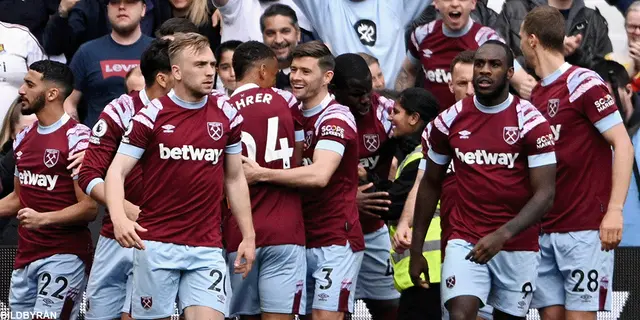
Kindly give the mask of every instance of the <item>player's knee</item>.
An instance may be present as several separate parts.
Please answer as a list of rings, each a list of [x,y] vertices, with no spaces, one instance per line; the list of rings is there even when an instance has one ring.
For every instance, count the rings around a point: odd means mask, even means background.
[[[449,319],[452,320],[475,320],[476,318],[476,312],[475,312],[471,310],[462,308],[460,308],[449,311]]]
[[[564,319],[569,320],[596,320],[597,318],[597,314],[594,310],[594,312],[588,311],[571,311],[567,310],[565,314],[566,318]]]
[[[313,309],[312,314],[312,319],[315,320],[344,320],[346,315],[342,312],[330,311],[323,310]]]
[[[543,320],[564,320],[565,318],[565,311],[563,307],[564,306],[551,306],[543,308],[542,308],[538,310],[541,318]]]

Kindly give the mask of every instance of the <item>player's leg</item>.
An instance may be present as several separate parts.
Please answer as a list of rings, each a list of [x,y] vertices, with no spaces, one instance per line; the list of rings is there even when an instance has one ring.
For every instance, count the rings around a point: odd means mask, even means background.
[[[494,310],[492,306],[488,305],[486,305],[480,309],[478,313],[477,320],[493,320],[493,314]]]
[[[135,319],[169,319],[174,313],[174,303],[177,295],[180,278],[181,269],[184,258],[184,252],[180,250],[179,246],[171,244],[144,240],[145,250],[134,250],[133,261],[133,290],[131,306],[132,317]]]
[[[539,238],[540,251],[539,249],[540,262],[538,269],[538,276],[536,280],[537,286],[544,289],[534,291],[531,303],[531,308],[537,309],[540,315],[543,320],[564,320],[564,305],[565,301],[564,278],[559,270],[556,258],[557,253],[554,247],[551,234],[542,234]]]
[[[82,294],[86,285],[86,271],[84,262],[78,256],[69,254],[57,254],[52,256],[42,259],[37,273],[40,280],[38,286],[38,294],[35,306],[33,311],[42,314],[54,315],[61,319],[78,319]]]
[[[261,248],[263,251],[258,283],[260,302],[260,306],[263,320],[284,320],[293,319],[295,314],[304,313],[306,300],[306,289],[304,285],[307,271],[306,262],[306,250],[303,246],[295,245],[280,245]]]
[[[612,300],[613,263],[614,259],[613,251],[602,251],[598,231],[594,230],[553,234],[555,247],[558,252],[557,260],[560,271],[564,277],[564,286],[566,297],[565,307],[566,311],[566,319],[595,320],[597,315],[597,311],[610,311]]]
[[[242,319],[260,319],[260,298],[258,288],[259,271],[262,266],[263,248],[256,248],[256,257],[254,261],[253,266],[247,277],[243,279],[243,275],[234,273],[234,263],[237,256],[237,252],[232,252],[227,255],[227,272],[231,288],[233,293],[229,300],[229,315],[231,318],[242,315]]]
[[[442,267],[441,295],[451,320],[475,320],[477,316],[479,308],[486,303],[491,286],[491,279],[487,265],[478,265],[464,258],[474,246],[470,242],[458,239],[454,239],[448,241],[445,251],[445,258]]]
[[[372,233],[364,235],[365,243],[365,248],[362,265],[358,275],[358,284],[355,295],[356,299],[362,299],[365,303],[374,320],[395,320],[397,315],[399,303],[400,293],[395,289],[393,279],[393,270],[390,261],[389,253],[391,249],[391,245],[390,238],[387,225]]]
[[[494,309],[494,319],[498,320],[503,319],[523,319],[527,315],[536,285],[540,257],[539,252],[531,251],[502,251],[497,254],[487,263],[492,279],[492,285],[487,304],[491,305]]]
[[[310,248],[305,250],[307,268],[306,273],[306,279],[305,283],[306,289],[306,301],[304,310],[303,314],[298,317],[303,320],[309,320],[311,319],[314,296],[315,296],[315,286],[316,284],[315,279],[313,276],[314,272],[318,269],[320,258],[318,255],[322,251],[317,248]]]
[[[229,313],[229,305],[227,301],[231,294],[230,282],[228,278],[228,271],[224,255],[222,249],[211,247],[202,247],[176,246],[178,249],[183,251],[184,270],[180,279],[178,294],[179,304],[179,309],[184,311],[185,320],[197,320],[202,319],[223,320]]]
[[[21,315],[33,311],[35,305],[38,292],[38,286],[39,280],[37,272],[39,265],[42,260],[33,262],[23,268],[14,270],[12,273],[9,298],[9,307],[13,317],[19,317],[18,314]]]
[[[131,299],[127,300],[127,281],[133,265],[133,249],[122,248],[115,240],[100,236],[97,244],[92,267],[87,286],[86,295],[87,295],[86,306],[85,319],[90,320],[103,320],[120,318],[122,313],[130,313]]]
[[[349,243],[345,246],[333,245],[328,247],[314,248],[315,254],[318,258],[317,269],[312,273],[315,280],[315,285],[312,309],[312,316],[313,320],[337,320],[344,319],[346,313],[352,313],[355,300],[355,287],[357,287],[357,276],[362,262],[363,252],[353,252]]]

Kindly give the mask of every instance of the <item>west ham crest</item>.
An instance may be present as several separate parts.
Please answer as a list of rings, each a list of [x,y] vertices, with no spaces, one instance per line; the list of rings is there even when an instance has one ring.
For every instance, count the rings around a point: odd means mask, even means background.
[[[553,117],[557,114],[559,107],[559,99],[552,99],[548,100],[548,105],[547,114],[548,112],[549,117]]]
[[[380,146],[380,142],[379,135],[377,134],[364,134],[363,136],[363,140],[365,148],[369,151],[372,152],[376,151],[379,147]]]
[[[510,145],[512,145],[517,142],[519,132],[518,127],[504,127],[503,130],[503,138],[506,143]]]
[[[218,141],[223,135],[223,124],[219,122],[208,122],[207,125],[208,128],[208,132],[212,139],[216,141]]]
[[[54,167],[57,163],[60,157],[60,151],[56,149],[46,149],[44,154],[43,161],[45,166],[49,168],[50,168]]]
[[[450,289],[454,287],[456,283],[456,281],[455,276],[451,276],[447,278],[445,284],[446,282],[446,287]]]
[[[315,132],[310,130],[305,132],[304,149],[305,150],[307,150],[311,145],[313,139],[314,133]]]
[[[145,296],[140,298],[141,306],[146,310],[150,309],[151,308],[153,303],[152,298],[151,296]]]

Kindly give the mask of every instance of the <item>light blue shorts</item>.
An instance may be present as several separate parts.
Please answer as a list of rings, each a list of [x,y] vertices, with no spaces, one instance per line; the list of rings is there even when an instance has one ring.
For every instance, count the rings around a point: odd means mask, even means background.
[[[505,313],[519,317],[525,317],[528,311],[533,292],[536,287],[537,268],[539,263],[539,253],[532,251],[502,251],[497,254],[485,265],[477,264],[465,259],[467,255],[473,247],[472,243],[459,239],[454,239],[447,242],[444,262],[442,266],[442,282],[441,289],[442,300],[445,304],[449,300],[458,296],[474,296],[479,298],[483,305],[487,304]]]
[[[330,311],[347,312],[353,313],[355,298],[355,287],[357,287],[357,277],[363,258],[363,252],[352,252],[349,242],[344,246],[334,245],[326,247],[306,249],[307,269],[307,295],[306,314],[311,314],[313,309]]]
[[[610,311],[612,304],[612,292],[614,257],[613,251],[602,251],[598,230],[544,234],[539,237],[541,260],[538,275],[538,286],[545,289],[535,291],[531,307],[540,308],[556,305],[564,305],[567,310],[578,311]]]
[[[364,235],[365,245],[365,249],[361,267],[358,276],[355,298],[360,299],[385,300],[400,299],[400,293],[394,288],[393,268],[390,262],[390,257],[391,245],[389,233],[386,225],[372,233]]]
[[[180,311],[183,312],[186,307],[193,306],[202,306],[211,308],[227,316],[228,312],[228,296],[231,292],[228,279],[226,262],[221,248],[205,247],[196,247],[144,240],[145,250],[135,250],[133,257],[133,278],[132,315],[134,319],[153,319],[169,317],[174,313],[174,303],[178,297]]]
[[[42,315],[46,314],[55,319],[78,319],[82,295],[86,282],[85,265],[83,261],[75,255],[69,254],[57,254],[52,256],[35,261],[23,268],[14,270],[12,274],[9,301],[9,306],[12,313],[12,318],[23,319],[27,313],[31,314],[35,313]]]
[[[120,317],[120,313],[129,313],[131,305],[132,283],[133,255],[134,249],[121,247],[116,240],[100,236],[97,244],[92,267],[87,285],[86,298],[87,296],[85,319],[90,320],[108,320]]]
[[[294,245],[279,245],[259,248],[256,249],[256,257],[252,269],[246,279],[242,280],[242,274],[234,274],[234,262],[237,256],[237,252],[229,253],[228,258],[228,272],[230,277],[233,294],[230,301],[230,311],[231,317],[243,315],[257,315],[263,312],[285,314],[304,314],[305,310],[306,296],[305,280],[307,271],[306,264],[306,252],[304,246]]]

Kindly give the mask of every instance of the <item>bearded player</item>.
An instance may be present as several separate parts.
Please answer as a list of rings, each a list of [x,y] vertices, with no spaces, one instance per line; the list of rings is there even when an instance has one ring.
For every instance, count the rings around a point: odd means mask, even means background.
[[[597,311],[611,310],[612,284],[614,258],[612,250],[616,248],[621,240],[623,222],[622,211],[629,186],[633,161],[633,148],[616,104],[605,83],[595,72],[566,63],[563,56],[564,26],[564,16],[554,7],[540,6],[532,10],[526,17],[520,32],[522,50],[527,62],[542,80],[534,89],[531,101],[550,122],[558,156],[558,172],[557,189],[561,191],[553,207],[542,221],[542,232],[540,236],[541,260],[539,270],[539,286],[545,290],[535,291],[532,306],[539,309],[543,319],[596,319]]]
[[[18,248],[11,280],[9,303],[13,318],[22,318],[27,311],[66,319],[76,319],[79,315],[80,300],[86,281],[86,274],[91,264],[92,242],[87,224],[96,218],[97,211],[96,203],[84,193],[78,184],[77,179],[67,168],[70,162],[69,157],[87,148],[90,130],[72,119],[64,112],[63,103],[72,91],[73,75],[67,65],[47,60],[32,63],[19,91],[22,115],[36,114],[38,121],[20,132],[14,142],[14,155],[16,162],[15,190],[0,201],[0,216],[16,215],[20,223]]]
[[[449,162],[453,159],[455,169],[457,196],[448,218],[451,227],[442,268],[442,297],[451,319],[476,319],[479,308],[487,304],[494,306],[494,316],[500,319],[526,316],[537,276],[538,248],[536,224],[552,204],[555,190],[555,156],[551,131],[547,121],[531,104],[509,93],[508,81],[513,74],[513,54],[506,45],[498,41],[488,41],[477,50],[474,56],[474,88],[476,95],[462,100],[439,115],[425,130],[427,140],[423,141],[427,163],[417,196],[411,248],[410,274],[415,285],[428,286],[428,265],[422,254],[424,238],[436,208]]]

